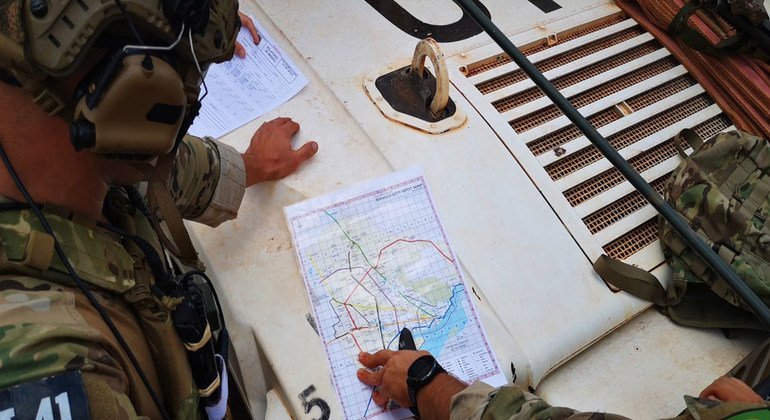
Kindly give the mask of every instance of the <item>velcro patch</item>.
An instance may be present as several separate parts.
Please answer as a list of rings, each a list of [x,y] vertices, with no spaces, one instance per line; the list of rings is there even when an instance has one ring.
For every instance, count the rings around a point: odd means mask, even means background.
[[[85,389],[80,370],[64,373],[30,381],[0,390],[0,420],[24,420],[28,419],[55,420],[90,419],[90,413]]]

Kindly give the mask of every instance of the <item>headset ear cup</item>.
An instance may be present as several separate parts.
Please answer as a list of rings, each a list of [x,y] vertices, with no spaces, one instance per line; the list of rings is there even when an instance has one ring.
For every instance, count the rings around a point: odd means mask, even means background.
[[[73,96],[73,103],[78,103],[82,98],[87,96],[88,102],[91,107],[95,106],[101,97],[105,88],[108,87],[123,65],[123,60],[126,56],[125,52],[118,50],[102,59],[83,79],[78,85]]]
[[[70,128],[71,139],[76,150],[87,149],[105,155],[130,155],[155,156],[167,153],[173,148],[182,123],[187,101],[181,78],[171,65],[159,57],[146,54],[124,56],[114,75],[107,78],[96,77],[98,81],[109,80],[110,84],[100,84],[95,92],[91,92],[90,84],[76,104],[73,123]]]

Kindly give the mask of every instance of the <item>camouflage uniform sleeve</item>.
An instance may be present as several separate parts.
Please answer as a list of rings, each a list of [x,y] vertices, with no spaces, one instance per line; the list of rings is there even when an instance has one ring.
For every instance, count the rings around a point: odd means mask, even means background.
[[[246,177],[245,168],[241,154],[232,147],[208,138],[199,138],[187,135],[180,145],[172,167],[168,184],[177,206],[185,219],[192,220],[214,227],[225,221],[235,218],[244,194]]]
[[[450,420],[522,420],[526,419],[543,420],[582,420],[593,419],[620,420],[628,418],[616,414],[589,412],[579,412],[570,408],[549,406],[545,401],[533,394],[524,391],[517,385],[495,388],[481,382],[476,382],[452,398]],[[770,403],[728,403],[685,396],[686,408],[681,414],[671,420],[712,420],[729,418],[738,414],[747,415],[745,419],[767,418],[758,413],[766,414],[770,408]]]
[[[679,416],[674,418],[674,420],[698,420],[725,419],[740,414],[745,414],[740,418],[747,419],[754,419],[767,418],[768,408],[770,406],[767,402],[761,403],[741,403],[739,402],[727,403],[714,400],[702,399],[690,396],[684,396],[687,408]],[[763,416],[758,414],[763,412]]]
[[[517,385],[495,388],[481,382],[476,382],[452,398],[450,420],[468,419],[473,420],[522,420],[526,419],[545,420],[572,420],[589,419],[600,413],[579,412],[570,408],[549,406],[544,400],[532,394],[524,391]],[[627,418],[618,415],[601,413],[599,417],[608,420],[619,420]]]

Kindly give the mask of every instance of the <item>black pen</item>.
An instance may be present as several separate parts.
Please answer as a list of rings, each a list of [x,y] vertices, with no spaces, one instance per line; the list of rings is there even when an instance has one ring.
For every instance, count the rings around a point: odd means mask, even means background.
[[[412,333],[408,328],[404,327],[400,333],[398,350],[417,350]]]

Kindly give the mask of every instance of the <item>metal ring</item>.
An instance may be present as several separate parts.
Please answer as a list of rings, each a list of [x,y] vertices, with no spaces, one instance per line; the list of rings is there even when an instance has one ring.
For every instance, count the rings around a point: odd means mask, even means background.
[[[427,38],[418,42],[416,47],[411,65],[411,71],[415,71],[418,75],[422,77],[424,73],[424,66],[426,57],[430,59],[434,68],[436,83],[435,95],[430,105],[430,109],[434,117],[438,118],[444,111],[447,105],[449,97],[449,78],[443,54],[440,50],[438,43],[433,38]]]

